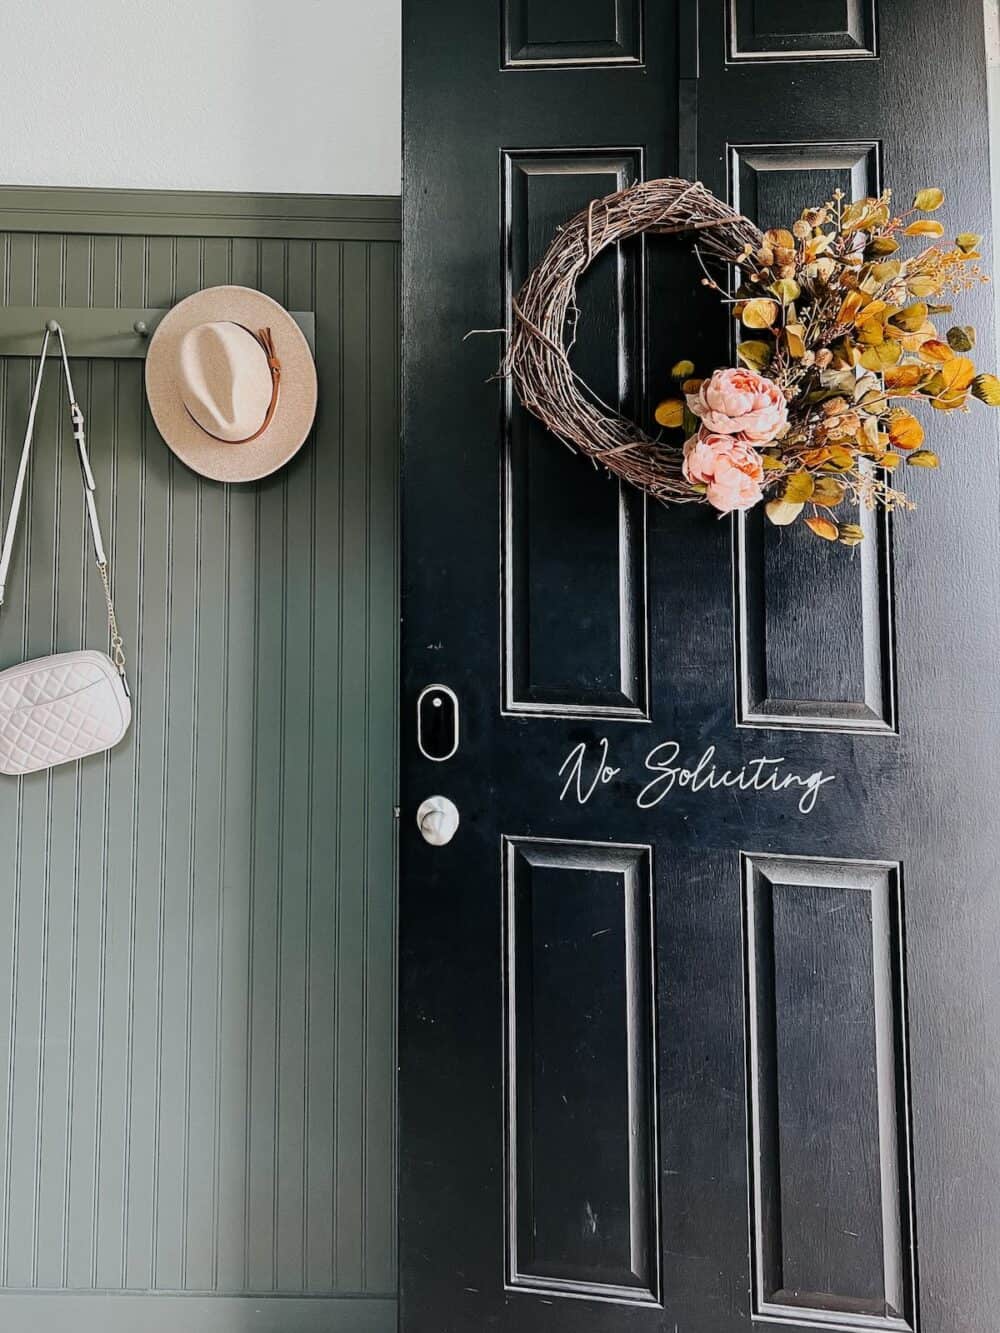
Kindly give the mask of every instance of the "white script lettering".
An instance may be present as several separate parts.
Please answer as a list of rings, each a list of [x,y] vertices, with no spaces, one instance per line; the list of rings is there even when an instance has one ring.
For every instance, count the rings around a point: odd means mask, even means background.
[[[799,792],[798,810],[807,816],[814,810],[820,790],[837,779],[820,769],[804,774],[787,770],[785,757],[754,757],[735,768],[722,766],[716,759],[716,746],[711,744],[690,767],[680,762],[681,747],[679,741],[669,740],[654,746],[645,757],[644,769],[653,775],[642,788],[636,799],[637,807],[644,810],[654,808],[676,788],[696,793],[732,789],[747,792],[774,794],[790,791]],[[572,749],[559,770],[559,776],[567,776],[559,797],[562,801],[570,792],[580,804],[586,804],[600,787],[611,783],[623,770],[608,763],[609,745],[607,738],[602,738],[589,778],[583,775],[588,759],[586,742],[581,742]]]
[[[564,799],[571,787],[575,785],[575,795],[578,802],[584,805],[591,797],[598,786],[608,784],[620,773],[620,769],[607,766],[609,744],[607,738],[602,738],[600,742],[601,754],[590,785],[584,789],[583,766],[586,755],[586,743],[581,742],[571,751],[558,771],[561,777],[569,767],[569,773],[560,795],[560,802]]]

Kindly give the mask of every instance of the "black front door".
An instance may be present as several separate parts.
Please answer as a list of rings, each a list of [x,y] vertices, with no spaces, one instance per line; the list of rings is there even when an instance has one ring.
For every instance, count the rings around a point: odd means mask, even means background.
[[[560,222],[590,200],[637,178],[674,174],[700,179],[766,227],[841,189],[852,195],[943,186],[948,227],[990,229],[982,7],[972,0],[789,4],[612,0],[407,0],[405,8],[405,264],[404,688],[401,907],[401,1257],[403,1333],[608,1333],[612,1330],[719,1333],[759,1326],[995,1333],[1000,1300],[1000,946],[998,472],[993,418],[934,414],[941,473],[907,475],[920,508],[889,523],[863,515],[868,539],[853,554],[751,516],[730,525],[695,509],[648,506],[545,435],[492,379],[503,339],[468,331],[510,325],[510,299]],[[604,399],[645,422],[675,359],[726,364],[728,325],[682,244],[660,239],[605,256],[583,283],[575,364]],[[461,823],[443,846],[422,839],[415,812],[432,795],[451,799]],[[961,307],[988,346],[993,328],[988,293],[971,293]],[[712,788],[711,768],[746,775],[740,787]]]

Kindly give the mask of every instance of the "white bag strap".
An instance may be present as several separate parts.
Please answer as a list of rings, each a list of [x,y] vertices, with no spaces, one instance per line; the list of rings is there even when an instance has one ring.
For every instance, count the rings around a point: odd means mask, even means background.
[[[58,335],[64,377],[80,467],[87,512],[97,565],[106,599],[112,658],[127,689],[125,655],[110,588],[109,568],[96,507],[96,486],[86,445],[84,415],[75,397],[64,336],[60,325],[51,320],[44,334],[7,526],[0,555],[0,607],[4,602],[5,589],[22,503],[34,433],[35,421],[51,332]]]

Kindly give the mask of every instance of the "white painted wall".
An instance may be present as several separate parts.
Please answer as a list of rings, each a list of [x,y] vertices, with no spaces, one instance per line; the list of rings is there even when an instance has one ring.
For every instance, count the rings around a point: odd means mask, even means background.
[[[0,0],[0,184],[23,184],[395,195],[400,190],[400,0]]]

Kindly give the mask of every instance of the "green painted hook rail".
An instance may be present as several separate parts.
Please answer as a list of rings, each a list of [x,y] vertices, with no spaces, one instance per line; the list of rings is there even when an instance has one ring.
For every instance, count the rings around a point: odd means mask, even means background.
[[[150,337],[169,308],[17,306],[0,306],[0,357],[16,356],[37,357],[45,327],[54,320],[62,326],[71,356],[85,358],[98,357],[144,359]],[[311,349],[315,352],[315,312],[291,311],[292,316],[303,332]]]

